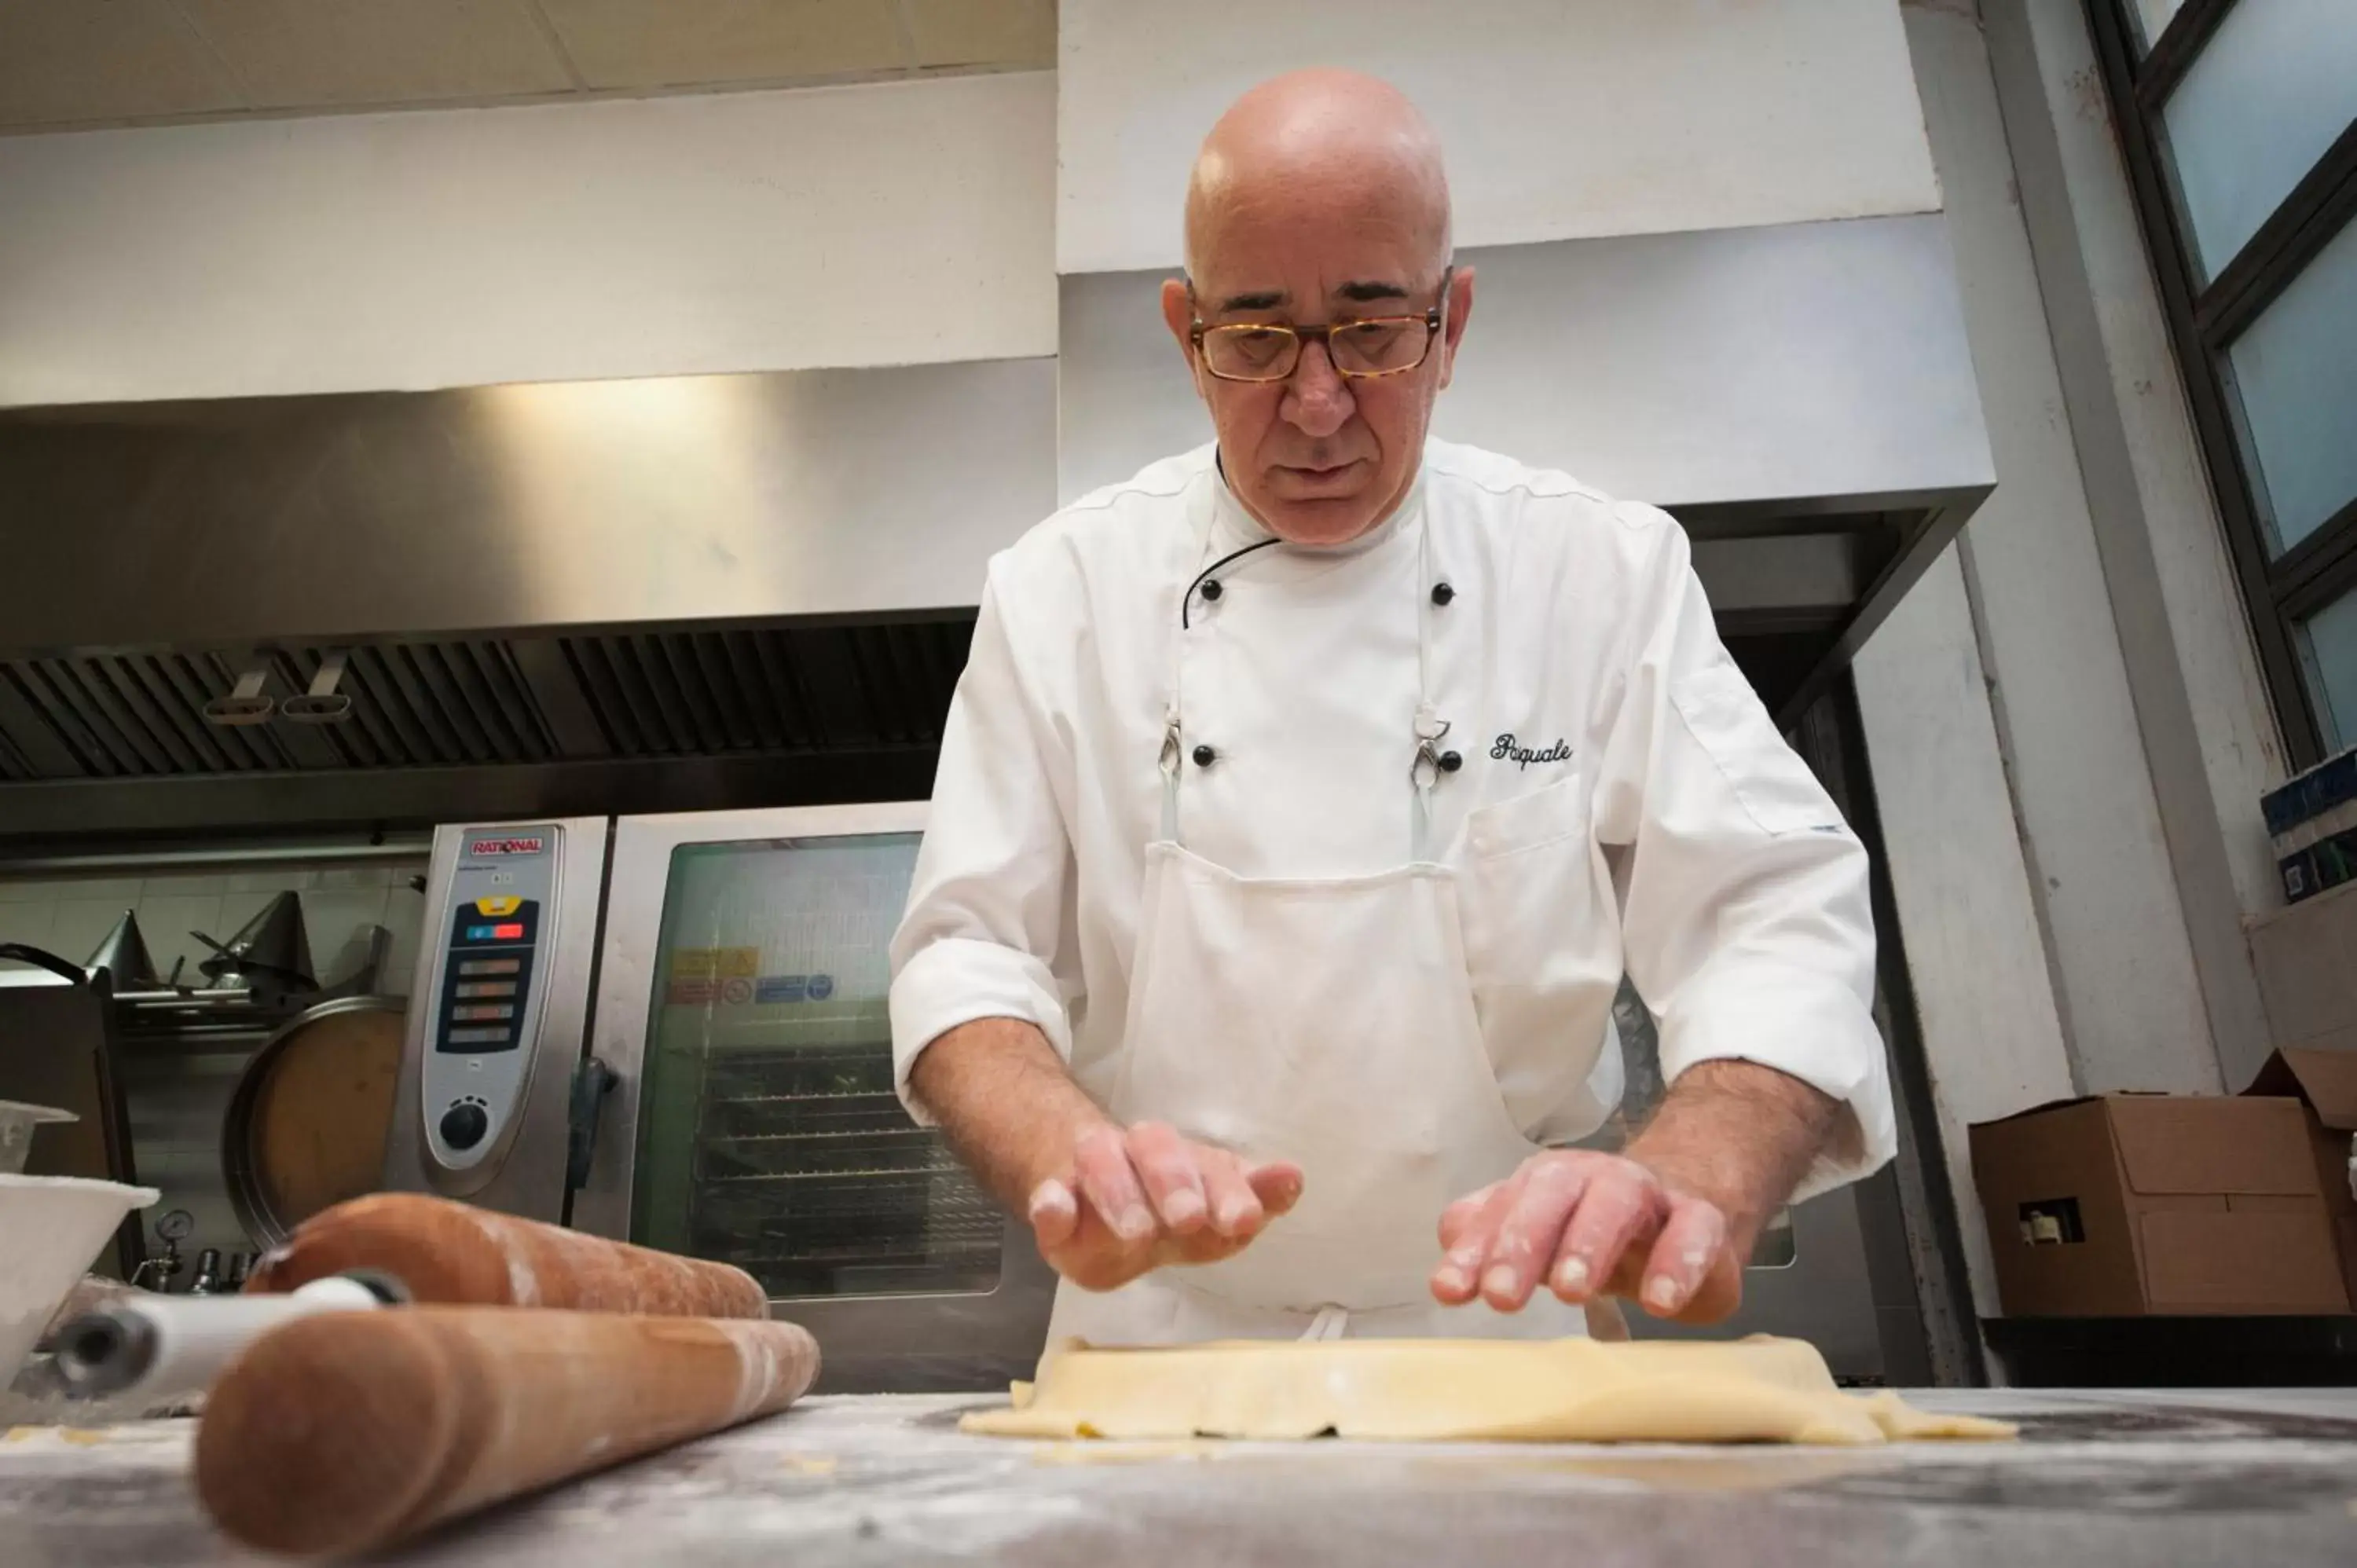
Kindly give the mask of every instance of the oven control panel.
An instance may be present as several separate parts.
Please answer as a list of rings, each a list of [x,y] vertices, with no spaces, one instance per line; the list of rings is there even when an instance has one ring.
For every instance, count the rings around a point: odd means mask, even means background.
[[[428,1148],[436,1162],[452,1171],[469,1171],[506,1144],[531,1073],[554,947],[553,921],[561,827],[545,825],[468,831],[439,918],[436,962],[422,1068],[421,1103]]]

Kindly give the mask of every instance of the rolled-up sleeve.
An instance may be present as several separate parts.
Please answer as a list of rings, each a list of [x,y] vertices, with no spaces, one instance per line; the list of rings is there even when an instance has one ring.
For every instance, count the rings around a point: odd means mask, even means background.
[[[1071,847],[1052,782],[1060,744],[1024,680],[1000,605],[995,568],[984,596],[969,656],[946,720],[929,819],[906,910],[891,944],[890,1017],[897,1088],[914,1116],[927,1118],[908,1094],[909,1074],[920,1053],[943,1033],[977,1018],[1005,1016],[1033,1022],[1068,1061],[1072,1048],[1066,1000],[1054,968],[1070,898]]]
[[[1850,1113],[1801,1184],[1800,1197],[1867,1176],[1896,1153],[1896,1129],[1883,1043],[1872,1015],[1876,960],[1867,853],[1822,786],[1790,747],[1720,643],[1682,530],[1652,513],[1654,547],[1642,573],[1622,705],[1609,734],[1598,793],[1600,837],[1618,850],[1626,970],[1660,1024],[1662,1071],[1669,1082],[1702,1060],[1738,1058],[1777,1069],[1846,1104]]]

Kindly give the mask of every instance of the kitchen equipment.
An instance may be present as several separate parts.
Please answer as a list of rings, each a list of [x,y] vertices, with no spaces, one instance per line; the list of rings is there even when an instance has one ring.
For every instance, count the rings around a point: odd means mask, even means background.
[[[417,1194],[384,1193],[349,1201],[304,1223],[284,1245],[260,1259],[247,1283],[250,1292],[287,1292],[321,1278],[356,1271],[381,1273],[400,1281],[414,1300],[430,1304],[563,1307],[628,1314],[759,1318],[767,1313],[767,1300],[755,1280],[726,1264],[672,1256],[546,1224]]]
[[[57,1109],[69,1118],[50,1125],[19,1153],[25,1173],[139,1185],[122,1093],[123,1066],[112,1028],[113,992],[108,972],[91,973],[55,954],[20,943],[0,943],[0,957],[27,963],[48,972],[46,983],[0,986],[0,1101]],[[118,1234],[92,1262],[97,1272],[126,1279],[145,1255],[140,1226],[127,1218]]]
[[[398,1283],[381,1275],[337,1275],[313,1282],[287,1294],[205,1300],[150,1294],[109,1303],[71,1319],[56,1335],[56,1369],[70,1396],[87,1401],[119,1396],[145,1409],[206,1390],[224,1367],[253,1340],[283,1322],[318,1312],[366,1310],[407,1300]]]
[[[127,908],[82,966],[87,971],[107,969],[117,990],[152,989],[164,983],[157,975],[134,910]]]
[[[205,1247],[219,1251],[224,1261],[283,1235],[291,1217],[280,1211],[293,1196],[257,1194],[250,1134],[231,1134],[231,1123],[281,1103],[281,1095],[255,1092],[299,1062],[321,1069],[342,1053],[311,1047],[345,1031],[363,1031],[377,1020],[341,1017],[325,1009],[350,997],[379,997],[361,1008],[399,1007],[379,996],[392,938],[382,926],[362,928],[358,960],[324,985],[298,987],[274,968],[231,972],[186,986],[160,983],[126,990],[111,969],[95,972],[112,986],[102,1018],[127,1148],[140,1182],[157,1187],[169,1208],[186,1210],[191,1222],[184,1251],[192,1262]],[[344,1190],[365,1191],[376,1186],[376,1173],[352,1152],[381,1146],[390,1105],[359,1114],[349,1142],[340,1147],[307,1130],[297,1132],[294,1146],[310,1145],[310,1165],[344,1164],[346,1185],[308,1198],[294,1218]],[[278,1038],[308,1014],[339,1019],[334,1027]],[[268,1075],[249,1075],[249,1069],[273,1044]],[[339,1111],[339,1126],[355,1121],[348,1106]],[[421,840],[411,853],[422,867],[425,850]],[[281,908],[300,914],[302,903],[292,897]],[[273,868],[288,864],[284,858],[257,863]],[[300,1127],[310,1118],[298,1112],[290,1118]],[[0,1017],[10,1004],[0,995]]]
[[[595,1099],[574,1118],[573,1090],[586,1039],[609,823],[603,818],[444,828],[436,833],[428,877],[427,908],[385,1175],[386,1187],[435,1192],[551,1221],[564,1218],[571,1144],[595,1132]]]
[[[178,1246],[195,1231],[195,1219],[187,1209],[174,1208],[158,1217],[154,1227],[160,1247],[156,1254],[144,1258],[129,1275],[129,1283],[160,1293],[169,1289],[169,1282],[178,1276],[187,1266]]]
[[[198,966],[206,976],[219,983],[239,978],[256,990],[268,985],[294,993],[318,990],[298,896],[291,890],[278,893],[224,944],[200,933],[191,933],[215,952]]]
[[[1043,1344],[1054,1279],[1028,1239],[965,1174],[937,1133],[912,1122],[894,1093],[887,1005],[888,939],[905,902],[925,813],[919,803],[622,818],[609,828],[599,820],[452,825],[436,832],[424,943],[385,1186],[453,1195],[618,1240],[736,1264],[760,1281],[777,1312],[807,1326],[827,1350],[827,1389],[995,1388],[1028,1373]]]
[[[764,1283],[779,1314],[808,1326],[828,1353],[826,1390],[986,1387],[1028,1374],[1043,1343],[1054,1275],[1036,1256],[1028,1226],[1011,1222],[961,1166],[937,1131],[916,1126],[893,1092],[887,945],[905,905],[926,813],[920,803],[623,819],[616,828],[591,1053],[619,1074],[608,1127],[575,1203],[578,1228],[737,1262]]]
[[[221,1126],[221,1160],[231,1202],[248,1236],[264,1247],[282,1242],[300,1222],[339,1202],[378,1189],[396,1100],[406,1003],[400,997],[369,995],[341,998],[308,1008],[274,1033],[242,1072]]]
[[[780,1410],[809,1389],[819,1368],[818,1344],[792,1323],[640,1317],[540,1310],[419,1306],[396,1311],[314,1316],[273,1329],[248,1348],[214,1385],[197,1434],[194,1474],[200,1500],[225,1532],[246,1545],[284,1553],[339,1557],[382,1548],[446,1520],[531,1490]]]
[[[72,1176],[0,1174],[0,1258],[7,1262],[0,1270],[0,1388],[15,1372],[39,1338],[51,1316],[130,1211],[156,1200],[156,1192],[123,1184]]]

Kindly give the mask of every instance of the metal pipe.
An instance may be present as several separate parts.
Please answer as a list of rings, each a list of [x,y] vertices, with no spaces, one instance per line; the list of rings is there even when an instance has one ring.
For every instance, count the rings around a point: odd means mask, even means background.
[[[381,843],[272,845],[165,851],[0,857],[0,876],[48,873],[210,865],[229,866],[319,861],[364,862],[389,860],[424,861],[431,854],[431,835],[421,834]]]

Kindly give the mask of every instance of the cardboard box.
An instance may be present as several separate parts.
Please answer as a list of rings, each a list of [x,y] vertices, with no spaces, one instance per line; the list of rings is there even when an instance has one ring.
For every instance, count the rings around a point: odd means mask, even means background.
[[[2308,1136],[2326,1210],[2333,1226],[2344,1290],[2357,1304],[2357,1190],[2352,1190],[2352,1137],[2357,1137],[2357,1052],[2298,1047],[2276,1050],[2244,1092],[2250,1096],[2296,1097],[2305,1108]]]
[[[1968,1130],[1975,1178],[1986,1216],[2003,1307],[2009,1317],[2347,1313],[2350,1307],[2304,1101],[2295,1098],[2113,1095],[2050,1104]]]

